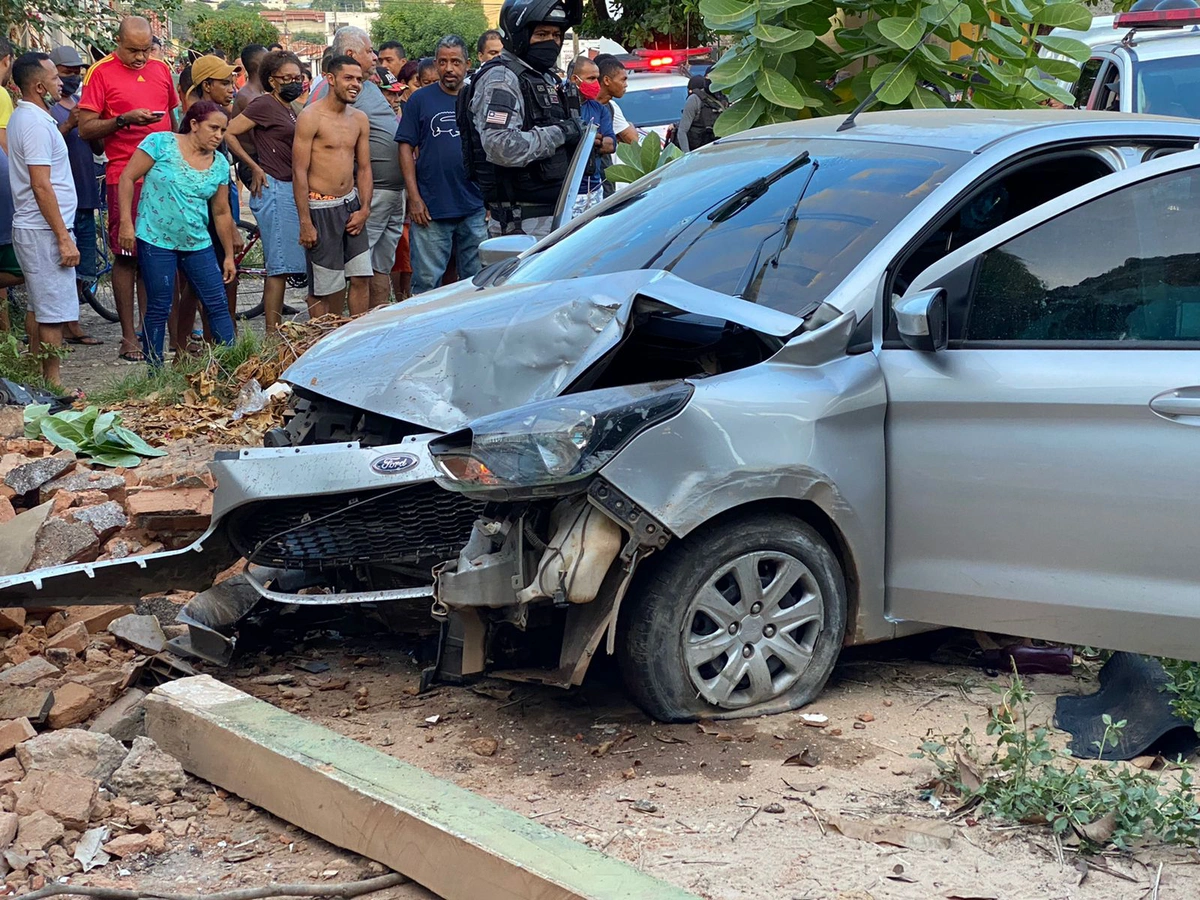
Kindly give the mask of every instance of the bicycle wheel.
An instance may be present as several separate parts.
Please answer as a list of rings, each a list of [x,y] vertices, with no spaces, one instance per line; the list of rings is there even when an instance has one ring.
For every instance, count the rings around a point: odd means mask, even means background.
[[[257,226],[245,222],[237,224],[243,240],[243,249],[237,258],[238,278],[237,309],[236,315],[239,320],[247,320],[263,314],[263,291],[266,273],[263,249]]]
[[[112,277],[113,259],[108,243],[108,226],[107,209],[102,208],[98,210],[96,247],[98,276],[96,283],[80,290],[80,298],[91,306],[101,317],[110,322],[118,322],[119,318],[112,286]]]

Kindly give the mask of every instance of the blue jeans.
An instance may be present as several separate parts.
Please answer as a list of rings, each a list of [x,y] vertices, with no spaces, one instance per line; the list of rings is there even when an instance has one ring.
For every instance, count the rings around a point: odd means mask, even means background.
[[[221,343],[230,344],[234,341],[234,327],[229,312],[221,270],[212,245],[196,251],[178,251],[153,245],[138,238],[137,257],[143,278],[147,297],[142,340],[143,352],[152,366],[161,365],[166,326],[174,300],[177,270],[182,270],[206,310],[211,331]]]
[[[77,209],[74,224],[74,231],[76,243],[80,253],[80,261],[76,268],[76,279],[89,285],[94,284],[98,279],[97,260],[97,233],[94,209]]]
[[[484,210],[458,219],[433,220],[425,227],[414,224],[409,228],[412,266],[412,291],[414,295],[430,290],[438,286],[448,265],[452,250],[457,240],[457,272],[460,279],[472,278],[480,270],[478,246],[488,236]]]

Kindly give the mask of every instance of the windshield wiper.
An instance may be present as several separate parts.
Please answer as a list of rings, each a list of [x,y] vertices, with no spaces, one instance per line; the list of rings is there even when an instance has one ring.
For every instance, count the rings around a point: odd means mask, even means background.
[[[723,222],[747,207],[755,200],[765,194],[770,186],[809,162],[810,155],[807,150],[774,171],[749,183],[736,191],[709,213],[707,217],[711,222]]]
[[[757,287],[751,295],[746,292],[756,283],[760,269],[759,262],[764,249],[771,240],[778,238],[777,246],[766,263],[774,268],[778,266],[781,253],[790,241],[789,226],[798,219],[798,209],[819,166],[819,161],[811,160],[811,168],[805,181],[799,192],[796,200],[790,207],[776,228],[763,238],[756,248],[754,253],[739,279],[734,295],[753,302],[757,294]]]

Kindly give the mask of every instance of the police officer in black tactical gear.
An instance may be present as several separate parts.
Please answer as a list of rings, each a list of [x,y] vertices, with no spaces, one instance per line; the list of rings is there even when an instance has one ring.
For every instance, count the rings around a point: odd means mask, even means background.
[[[480,185],[490,214],[489,232],[494,235],[518,233],[542,236],[550,232],[555,204],[569,171],[571,157],[585,129],[554,72],[566,30],[582,21],[582,0],[505,0],[498,20],[505,50],[482,67],[459,95],[457,111],[468,175]]]

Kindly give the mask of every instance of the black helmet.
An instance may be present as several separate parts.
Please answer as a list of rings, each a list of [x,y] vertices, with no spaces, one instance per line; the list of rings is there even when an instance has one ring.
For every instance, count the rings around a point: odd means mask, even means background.
[[[565,35],[568,28],[579,25],[582,20],[582,0],[504,0],[499,17],[499,28],[505,48],[518,57],[522,57],[528,49],[532,32],[538,24],[549,23],[561,26]]]

